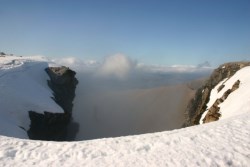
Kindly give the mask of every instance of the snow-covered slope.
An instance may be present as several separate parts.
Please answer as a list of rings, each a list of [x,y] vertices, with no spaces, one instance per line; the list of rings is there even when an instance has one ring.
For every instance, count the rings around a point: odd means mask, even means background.
[[[26,140],[0,136],[0,166],[77,166],[139,166],[228,166],[249,166],[250,162],[250,116],[249,112],[238,116],[207,124],[177,130],[158,133],[133,136],[76,142],[57,142],[35,141]]]
[[[239,80],[240,82],[239,88],[228,95],[227,99],[217,106],[221,109],[219,111],[221,115],[220,119],[224,119],[245,113],[250,111],[250,66],[247,66],[240,70],[235,73],[232,77],[228,78],[225,79],[215,86],[215,88],[211,90],[210,99],[208,103],[207,104],[207,109],[202,115],[200,122],[202,124],[205,117],[210,109],[216,101],[218,99],[222,98],[226,91],[232,88],[235,83]],[[223,88],[220,91],[218,90],[223,84]]]
[[[49,78],[47,74],[44,70],[48,65],[48,61],[44,58],[40,56],[25,57],[9,56],[0,57],[0,107],[0,134],[13,137],[24,138],[28,138],[27,134],[25,130],[29,129],[30,122],[28,114],[28,111],[32,110],[38,112],[43,113],[43,111],[56,112],[62,113],[64,111],[51,99],[52,95],[53,97],[51,89],[47,86],[47,81]]]

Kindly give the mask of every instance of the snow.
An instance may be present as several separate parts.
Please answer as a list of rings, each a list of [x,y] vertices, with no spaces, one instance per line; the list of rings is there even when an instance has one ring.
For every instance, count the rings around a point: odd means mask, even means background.
[[[44,166],[134,166],[190,166],[249,166],[250,162],[250,117],[249,112],[238,116],[216,122],[187,128],[183,129],[158,133],[140,135],[115,138],[110,138],[95,140],[75,142],[59,142],[33,141],[8,137],[0,136],[0,166],[29,166],[33,165]]]
[[[48,65],[47,59],[41,56],[26,57],[8,56],[0,57],[0,92],[1,96],[0,103],[1,108],[0,111],[0,134],[8,136],[23,138],[28,138],[26,132],[22,128],[28,130],[30,122],[28,112],[32,110],[42,114],[44,111],[55,112],[64,112],[51,98],[53,95],[51,90],[47,85],[48,76],[44,70]]]
[[[212,91],[208,107],[239,79],[241,83],[239,88],[229,95],[227,99],[220,105],[221,109],[222,117],[219,121],[211,123],[170,131],[139,135],[114,138],[107,138],[87,141],[71,142],[36,141],[19,138],[27,138],[24,131],[17,126],[28,128],[29,123],[28,118],[28,110],[34,110],[38,112],[49,111],[62,112],[62,109],[51,100],[52,92],[48,87],[46,81],[49,78],[43,69],[48,66],[47,60],[42,57],[24,57],[26,58],[11,56],[13,57],[0,57],[0,92],[1,96],[0,103],[1,108],[0,115],[0,166],[88,166],[174,166],[249,166],[250,162],[250,109],[249,105],[250,97],[250,75],[249,77],[250,67],[246,67],[237,72],[234,76],[218,84]],[[225,87],[218,93],[217,88],[224,83]]]
[[[250,105],[249,107],[250,101],[250,74],[250,67],[245,67],[239,71],[225,83],[226,85],[225,87],[232,85],[238,80],[240,80],[240,84],[239,88],[230,94],[227,99],[223,103],[219,105],[221,112],[222,115],[220,119],[225,119],[237,115],[248,112],[250,111]]]

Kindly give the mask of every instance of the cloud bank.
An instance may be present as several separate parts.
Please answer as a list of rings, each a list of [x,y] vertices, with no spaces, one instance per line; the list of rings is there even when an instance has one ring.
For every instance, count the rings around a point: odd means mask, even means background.
[[[118,53],[118,54],[113,55],[106,57],[101,61],[93,60],[83,60],[79,58],[71,57],[51,59],[52,62],[58,65],[62,65],[67,66],[79,72],[93,72],[96,77],[106,78],[105,77],[111,78],[115,78],[123,80],[127,78],[134,73],[192,73],[209,72],[215,69],[207,62],[202,63],[197,65],[173,65],[169,66],[159,65],[150,65],[142,63],[139,63],[135,60],[134,60],[123,54]]]

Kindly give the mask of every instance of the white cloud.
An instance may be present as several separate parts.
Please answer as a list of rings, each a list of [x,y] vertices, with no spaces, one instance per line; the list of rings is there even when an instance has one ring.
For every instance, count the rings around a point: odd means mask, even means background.
[[[186,73],[199,72],[203,72],[210,71],[214,68],[208,67],[201,67],[190,65],[175,65],[169,66],[157,65],[153,65],[139,64],[138,63],[137,68],[145,72],[162,73]]]
[[[136,64],[136,62],[131,60],[131,59],[126,56],[122,54],[115,54],[115,55],[107,57],[105,59],[98,69],[97,72],[97,76],[106,77],[115,77],[119,79],[123,79],[127,78],[131,71],[135,68]]]

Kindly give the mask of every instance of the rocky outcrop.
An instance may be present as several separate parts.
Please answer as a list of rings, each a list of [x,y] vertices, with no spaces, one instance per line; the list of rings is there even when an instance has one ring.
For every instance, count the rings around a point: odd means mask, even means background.
[[[76,73],[68,68],[63,66],[64,67],[50,67],[46,69],[46,71],[50,77],[51,81],[50,79],[48,82],[49,87],[53,90],[54,94],[54,98],[53,98],[58,105],[61,106],[66,114],[72,114],[73,102],[73,100],[75,96],[75,92],[76,86],[78,82],[75,76]]]
[[[5,57],[6,54],[4,52],[0,52],[0,57]]]
[[[206,104],[208,103],[211,91],[217,84],[226,78],[229,78],[234,75],[237,71],[246,66],[250,66],[250,62],[236,62],[234,63],[227,63],[222,65],[218,68],[214,70],[210,77],[200,89],[198,89],[195,95],[194,99],[191,100],[187,108],[186,113],[186,121],[184,125],[185,126],[190,126],[199,124],[199,122],[203,113],[205,112],[207,108]],[[220,116],[218,105],[233,91],[239,86],[239,82],[235,83],[233,87],[227,91],[225,93],[222,98],[217,100],[213,106],[210,109],[204,121],[209,122],[217,120]],[[222,90],[224,86],[223,84],[218,88],[218,92]]]
[[[219,120],[219,117],[222,115],[219,113],[220,109],[219,105],[225,101],[230,94],[234,91],[239,88],[240,81],[238,79],[234,84],[231,89],[229,89],[223,94],[221,98],[217,99],[212,106],[213,107],[210,107],[205,117],[202,121],[204,122],[202,123],[207,123]]]
[[[76,134],[77,130],[77,125],[71,121],[72,115],[73,101],[75,96],[75,92],[76,86],[78,82],[75,76],[76,73],[68,68],[63,66],[64,67],[49,67],[45,69],[51,80],[48,80],[48,84],[51,89],[54,93],[52,99],[60,106],[61,106],[65,113],[52,113],[44,110],[44,114],[40,114],[34,111],[29,111],[29,115],[31,122],[30,129],[28,130],[28,134],[30,139],[45,140],[49,140],[62,141],[71,140],[68,134],[70,133],[72,138],[72,134]],[[69,132],[68,127],[69,125],[75,127],[74,132]]]

